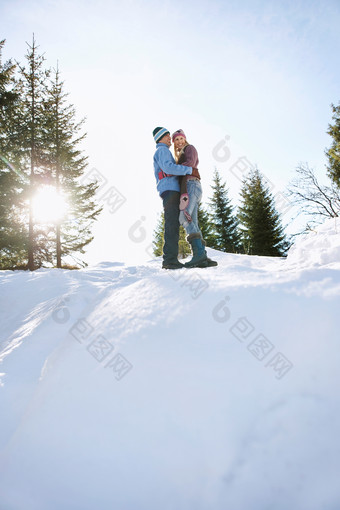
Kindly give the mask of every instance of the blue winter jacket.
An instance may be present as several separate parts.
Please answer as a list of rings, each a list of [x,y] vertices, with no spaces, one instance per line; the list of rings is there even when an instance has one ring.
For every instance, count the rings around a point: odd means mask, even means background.
[[[192,171],[192,167],[181,165],[177,165],[168,147],[165,143],[157,143],[153,161],[154,161],[154,172],[158,191],[160,195],[165,191],[180,191],[179,181],[177,176],[191,175]]]

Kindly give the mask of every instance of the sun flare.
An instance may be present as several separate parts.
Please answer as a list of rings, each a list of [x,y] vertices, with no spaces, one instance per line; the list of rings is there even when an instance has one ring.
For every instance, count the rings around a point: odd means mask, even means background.
[[[55,223],[62,219],[65,215],[68,208],[68,204],[66,199],[61,192],[58,192],[56,188],[52,186],[43,186],[35,193],[32,199],[33,215],[35,221],[41,223]]]

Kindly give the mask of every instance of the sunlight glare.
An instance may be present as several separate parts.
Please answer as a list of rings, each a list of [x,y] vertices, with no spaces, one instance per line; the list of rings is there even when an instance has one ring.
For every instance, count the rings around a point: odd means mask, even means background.
[[[33,206],[33,212],[34,220],[40,223],[55,223],[62,219],[66,213],[68,208],[67,200],[59,191],[59,194],[54,186],[44,186],[39,189],[32,198]]]

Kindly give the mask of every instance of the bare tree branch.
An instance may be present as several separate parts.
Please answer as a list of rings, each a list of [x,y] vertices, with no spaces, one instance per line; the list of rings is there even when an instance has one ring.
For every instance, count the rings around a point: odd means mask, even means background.
[[[312,223],[319,223],[322,217],[338,217],[340,214],[340,189],[332,183],[330,186],[321,185],[318,181],[313,169],[309,168],[308,163],[298,165],[297,171],[298,177],[291,182],[288,188],[288,196],[293,199],[295,203],[303,206],[299,214],[305,214],[311,216]]]

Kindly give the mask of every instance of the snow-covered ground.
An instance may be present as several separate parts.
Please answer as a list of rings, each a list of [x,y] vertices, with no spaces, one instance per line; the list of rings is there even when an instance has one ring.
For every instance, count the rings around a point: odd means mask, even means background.
[[[163,271],[159,258],[137,267],[111,261],[79,271],[43,269],[32,273],[4,271],[0,273],[1,310],[0,393],[0,510],[248,510],[338,510],[340,506],[340,413],[339,408],[340,368],[339,323],[340,305],[340,225],[331,219],[316,232],[298,240],[286,260],[209,252],[220,263],[216,268]]]

